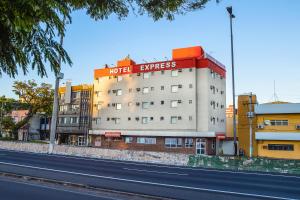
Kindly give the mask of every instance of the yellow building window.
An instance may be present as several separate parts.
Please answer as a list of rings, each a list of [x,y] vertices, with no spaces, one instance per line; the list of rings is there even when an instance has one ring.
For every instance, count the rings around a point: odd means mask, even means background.
[[[294,145],[290,144],[268,144],[268,150],[284,151],[294,151]]]

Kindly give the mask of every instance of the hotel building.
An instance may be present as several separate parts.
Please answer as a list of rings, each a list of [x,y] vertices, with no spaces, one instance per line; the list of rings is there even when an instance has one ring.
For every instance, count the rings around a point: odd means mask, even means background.
[[[172,59],[160,62],[137,64],[128,57],[118,62],[117,67],[97,69],[94,72],[93,111],[92,128],[89,132],[91,143],[93,147],[105,148],[139,150],[173,152],[193,154],[205,154],[212,155],[217,154],[221,145],[221,140],[225,138],[226,124],[225,108],[226,86],[226,71],[224,65],[204,52],[200,46],[195,47],[174,49],[172,53]]]

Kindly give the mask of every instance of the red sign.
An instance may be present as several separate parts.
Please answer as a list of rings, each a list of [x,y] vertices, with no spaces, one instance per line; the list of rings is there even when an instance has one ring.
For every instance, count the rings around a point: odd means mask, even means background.
[[[192,59],[187,59],[175,60],[159,62],[134,65],[122,67],[109,68],[97,69],[94,72],[94,78],[96,78],[104,76],[116,76],[125,74],[140,73],[152,72],[154,71],[171,70],[185,68],[210,68],[220,74],[220,75],[225,77],[225,69],[217,65],[217,64],[210,60],[206,58],[202,59],[190,58]]]
[[[105,132],[105,137],[121,137],[121,132]]]

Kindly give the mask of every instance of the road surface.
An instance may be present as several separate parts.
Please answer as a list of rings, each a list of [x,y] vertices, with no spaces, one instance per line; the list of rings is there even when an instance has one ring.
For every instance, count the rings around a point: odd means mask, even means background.
[[[300,199],[300,176],[296,176],[280,174],[271,174],[251,172],[239,172],[197,168],[179,167],[162,165],[120,161],[84,158],[58,155],[50,155],[0,150],[0,172],[14,173],[23,175],[32,176],[84,184],[107,189],[165,197],[176,199],[226,199],[230,200],[239,199]],[[0,186],[1,195],[3,193]]]

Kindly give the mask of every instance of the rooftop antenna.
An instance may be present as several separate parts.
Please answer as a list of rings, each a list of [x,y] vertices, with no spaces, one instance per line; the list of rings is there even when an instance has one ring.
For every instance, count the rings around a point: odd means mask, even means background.
[[[276,84],[274,79],[273,90],[274,92],[273,95],[275,103],[277,101],[279,101],[279,99],[276,92]]]

